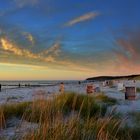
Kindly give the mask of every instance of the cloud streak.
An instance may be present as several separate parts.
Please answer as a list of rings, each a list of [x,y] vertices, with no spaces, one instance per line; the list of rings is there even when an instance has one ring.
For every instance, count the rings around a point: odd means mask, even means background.
[[[39,0],[14,0],[14,1],[18,8],[21,8],[25,6],[33,6],[37,4],[38,4]]]
[[[91,13],[87,13],[83,15],[73,19],[66,23],[65,26],[72,26],[79,23],[84,22],[88,20],[90,20],[95,18],[100,15],[98,12],[89,12]]]
[[[27,40],[31,43],[32,47],[35,43],[35,40],[33,36],[31,36],[33,35],[27,32],[23,32],[23,34]]]
[[[139,73],[140,71],[140,61],[139,63],[140,57],[140,51],[139,46],[140,42],[139,37],[139,33],[134,33],[130,35],[126,34],[125,33],[125,37],[128,37],[126,38],[120,38],[116,40],[116,41],[118,45],[118,49],[117,47],[114,51],[114,53],[116,57],[116,62],[115,60],[117,68],[120,73],[128,73],[126,74]]]
[[[3,59],[1,60],[1,63],[6,63],[17,64],[21,63],[21,65],[31,65],[32,68],[33,64],[35,66],[34,69],[37,66],[41,68],[43,67],[46,68],[46,67],[49,68],[64,70],[75,71],[80,71],[78,70],[85,72],[92,72],[94,71],[90,69],[85,67],[78,63],[71,60],[65,59],[60,58],[61,50],[61,46],[59,41],[55,42],[54,45],[53,45],[47,49],[42,51],[38,53],[34,53],[31,51],[30,50],[21,48],[22,47],[17,45],[17,44],[5,37],[2,37],[0,40],[0,52],[6,55],[6,59],[4,59],[6,61],[2,61]],[[16,58],[16,61],[14,57],[14,55]],[[17,59],[18,56],[19,59]],[[9,59],[10,57],[10,61]]]
[[[44,51],[39,54],[42,55],[48,55],[53,53],[55,56],[59,56],[59,55],[61,52],[60,47],[61,49],[60,43],[58,42],[56,42],[53,46]]]
[[[40,60],[46,62],[55,62],[55,57],[53,56],[56,55],[56,52],[53,53],[52,51],[51,54],[50,54],[46,56],[42,55],[44,54],[44,52],[38,53],[34,53],[27,49],[22,49],[14,43],[6,38],[5,39],[4,37],[0,39],[1,47],[2,50],[6,51],[15,55],[18,56],[27,58]],[[51,46],[53,47],[48,49],[52,49],[54,50],[54,46]],[[58,50],[55,50],[56,51]]]

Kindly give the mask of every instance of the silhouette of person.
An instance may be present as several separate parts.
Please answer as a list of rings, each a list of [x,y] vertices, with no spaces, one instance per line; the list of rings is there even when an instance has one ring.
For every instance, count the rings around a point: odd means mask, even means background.
[[[78,82],[80,86],[81,82],[81,81]]]

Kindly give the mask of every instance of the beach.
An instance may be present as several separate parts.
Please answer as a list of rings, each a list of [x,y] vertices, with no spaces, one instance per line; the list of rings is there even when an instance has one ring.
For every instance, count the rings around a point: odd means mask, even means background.
[[[3,89],[2,90],[0,93],[0,104],[18,103],[20,102],[33,101],[33,100],[41,98],[42,94],[40,93],[43,93],[43,98],[44,96],[47,100],[48,99],[55,95],[61,94],[59,91],[59,83],[57,82],[53,82],[53,85],[51,82],[51,85],[42,86],[24,87],[19,88],[19,87]],[[101,92],[109,97],[110,97],[114,98],[118,100],[120,104],[115,106],[119,109],[117,110],[123,112],[136,111],[140,111],[140,93],[137,92],[136,95],[136,100],[131,101],[127,100],[125,100],[125,96],[124,92],[120,91],[118,91],[117,87],[109,87],[107,86],[105,87],[100,84],[103,82],[94,82],[95,87],[100,85],[100,88]],[[83,81],[80,85],[77,80],[73,82],[66,82],[65,87],[65,92],[69,92],[67,93],[73,92],[78,94],[82,94],[86,95],[86,86],[88,82]],[[139,88],[140,88],[140,80],[136,81],[136,87]],[[128,81],[123,81],[120,82],[126,84]],[[98,93],[96,93],[92,96],[100,94]],[[129,80],[129,83],[134,82]]]
[[[65,86],[65,92],[66,94],[73,93],[80,95],[84,95],[94,97],[102,95],[110,98],[111,100],[114,99],[116,103],[108,106],[107,110],[109,111],[107,112],[112,112],[115,108],[115,113],[121,113],[123,119],[128,117],[127,121],[125,121],[125,124],[129,125],[131,127],[135,126],[136,124],[132,116],[130,118],[130,113],[136,112],[140,112],[140,94],[138,91],[136,94],[136,99],[134,100],[125,100],[125,95],[123,91],[118,91],[118,88],[115,86],[111,87],[107,86],[103,86],[102,82],[94,82],[94,86],[99,86],[101,91],[96,93],[94,93],[91,95],[87,95],[86,92],[86,87],[89,82],[85,81],[80,83],[80,85],[78,81],[73,82],[70,82],[66,84],[64,84]],[[53,85],[39,86],[21,87],[3,88],[1,92],[0,93],[0,105],[15,105],[20,103],[33,102],[37,101],[38,100],[50,100],[59,95],[64,94],[59,92],[59,85],[58,83]],[[38,123],[32,123],[25,120],[23,120],[18,117],[12,116],[6,121],[6,126],[8,126],[4,129],[0,130],[0,138],[6,138],[6,140],[11,140],[16,137],[18,140],[21,136],[29,134],[28,133],[28,131],[33,131],[36,129],[38,129],[39,125]],[[140,81],[136,81],[136,84],[137,88],[140,88]],[[126,83],[128,81],[119,81],[122,83]]]

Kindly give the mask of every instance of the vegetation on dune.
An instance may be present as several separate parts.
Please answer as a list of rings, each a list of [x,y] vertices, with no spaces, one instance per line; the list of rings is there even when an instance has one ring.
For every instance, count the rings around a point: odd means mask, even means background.
[[[31,104],[31,102],[21,102],[23,103],[11,104],[6,104],[1,106],[0,109],[3,113],[5,118],[6,119],[13,116],[21,117],[26,110]]]
[[[107,109],[107,105],[98,104],[99,100],[107,104],[115,104],[117,101],[104,95],[92,96],[83,95],[72,93],[66,93],[54,97],[53,99],[47,100],[42,99],[31,102],[27,102],[9,105],[4,105],[0,107],[0,124],[1,128],[6,127],[5,122],[8,117],[15,116],[19,117],[27,121],[32,122],[38,123],[38,128],[30,132],[25,136],[21,136],[21,139],[26,140],[46,140],[44,139],[51,140],[127,140],[132,139],[132,137],[136,138],[139,137],[138,133],[138,129],[127,128],[123,127],[122,123],[123,123],[122,119],[112,114],[106,114]]]
[[[130,112],[129,114],[132,118],[133,116],[133,118],[137,125],[138,123],[140,126],[140,112]]]
[[[133,78],[131,79],[133,80],[140,80],[140,76],[138,76]]]
[[[91,96],[83,95],[72,93],[68,94],[63,94],[59,96],[55,99],[55,103],[57,100],[61,105],[62,103],[64,113],[67,112],[76,111],[81,113],[79,114],[83,117],[88,117],[86,116],[90,117],[94,116],[98,114],[99,115],[105,115],[105,113],[107,109],[107,107],[105,105],[101,106],[96,103],[95,98]]]
[[[58,96],[52,100],[46,101],[38,101],[33,104],[31,119],[33,121],[37,121],[40,125],[39,129],[24,137],[24,139],[28,140],[31,139],[35,140],[40,139],[55,140],[67,140],[65,139],[73,140],[80,139],[87,140],[85,139],[92,140],[96,139],[94,140],[100,139],[107,140],[116,139],[114,138],[122,139],[127,136],[127,131],[126,133],[124,129],[122,134],[122,129],[118,129],[121,127],[121,120],[117,119],[113,116],[105,116],[106,110],[106,106],[104,109],[104,106],[99,106],[95,101],[95,97],[70,93],[72,94],[62,94]]]
[[[74,116],[64,121],[64,119],[62,116],[62,114],[58,114],[57,117],[53,118],[52,120],[46,119],[46,121],[41,124],[38,130],[31,133],[32,134],[27,135],[22,139],[27,140],[31,140],[29,139],[36,140],[40,140],[44,139],[51,140],[115,140],[113,139],[125,140],[126,136],[128,139],[128,134],[125,130],[121,129],[120,130],[121,122],[120,120],[117,120],[112,117],[107,117],[99,118],[93,117],[89,119],[89,118],[83,121],[78,116]]]
[[[94,77],[88,78],[85,80],[90,80],[99,81],[112,80],[140,80],[140,75],[130,75],[126,76],[104,76]]]
[[[119,102],[115,99],[107,96],[103,94],[100,94],[95,97],[97,101],[98,100],[102,102],[107,104],[108,105],[114,105],[118,103]]]
[[[133,119],[133,123],[134,127],[130,128],[129,129],[130,133],[131,132],[133,140],[134,139],[135,140],[139,140],[140,138],[140,112],[129,112],[128,115]]]
[[[140,93],[140,88],[137,88],[137,92]]]

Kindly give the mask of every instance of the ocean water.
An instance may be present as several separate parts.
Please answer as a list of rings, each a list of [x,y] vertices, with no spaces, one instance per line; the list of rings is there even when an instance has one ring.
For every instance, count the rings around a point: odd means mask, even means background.
[[[20,85],[21,88],[28,87],[35,87],[39,86],[37,87],[41,86],[39,87],[44,86],[54,86],[58,85],[62,82],[65,84],[75,84],[79,83],[79,81],[75,80],[58,80],[54,81],[56,80],[50,81],[46,81],[42,80],[42,81],[40,80],[38,81],[0,81],[0,83],[2,87],[2,89],[7,89],[11,88],[11,89],[15,88],[19,88]],[[86,81],[82,81],[80,82],[85,82]]]

